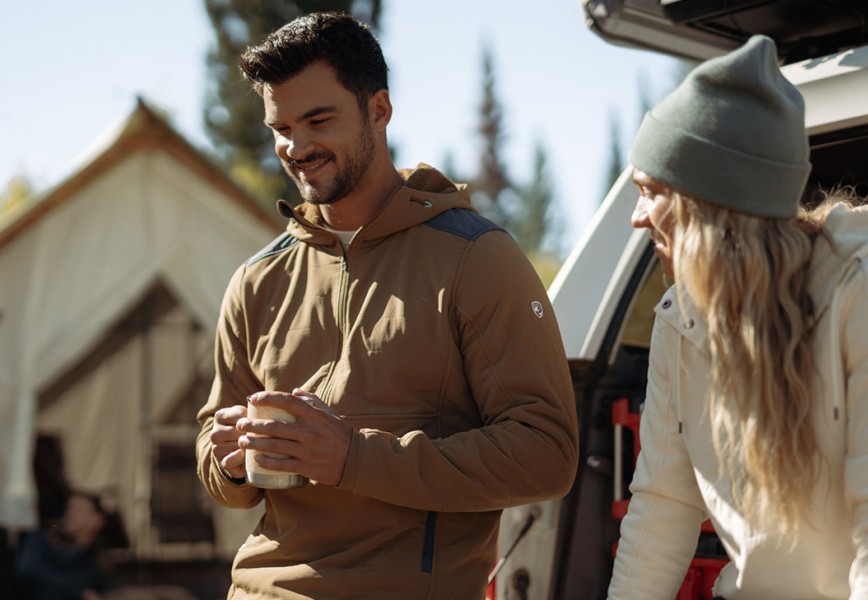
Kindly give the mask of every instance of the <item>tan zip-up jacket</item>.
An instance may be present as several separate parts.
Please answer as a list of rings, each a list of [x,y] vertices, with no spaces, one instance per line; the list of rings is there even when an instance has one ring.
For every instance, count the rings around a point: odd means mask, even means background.
[[[210,397],[198,416],[202,427],[197,446],[200,476],[211,496],[224,506],[246,508],[265,500],[265,516],[236,555],[229,598],[481,599],[494,561],[501,509],[563,495],[570,488],[577,466],[577,425],[571,380],[555,316],[539,279],[513,240],[470,207],[468,193],[428,166],[422,166],[402,174],[406,180],[375,219],[356,233],[346,253],[335,236],[324,229],[317,208],[306,204],[295,210],[284,235],[237,270],[226,292],[216,338],[216,377]],[[292,490],[266,491],[224,478],[211,454],[208,437],[214,413],[221,407],[245,403],[246,396],[259,390],[290,391],[297,386],[316,393],[355,429],[343,478],[338,486],[310,485]]]

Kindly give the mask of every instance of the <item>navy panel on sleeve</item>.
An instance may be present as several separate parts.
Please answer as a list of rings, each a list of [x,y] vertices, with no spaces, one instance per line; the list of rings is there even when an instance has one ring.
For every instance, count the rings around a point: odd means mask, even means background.
[[[484,233],[491,231],[503,230],[502,228],[481,215],[470,210],[455,208],[444,211],[424,224],[439,230],[456,235],[470,241],[474,240]]]
[[[244,266],[249,266],[258,261],[272,255],[280,253],[299,243],[299,240],[286,231],[271,242],[246,262]]]

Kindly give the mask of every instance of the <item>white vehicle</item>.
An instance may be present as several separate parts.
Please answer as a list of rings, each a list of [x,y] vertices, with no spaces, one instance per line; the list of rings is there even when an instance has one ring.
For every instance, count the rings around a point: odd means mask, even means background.
[[[625,509],[638,440],[639,411],[644,397],[653,308],[666,287],[646,232],[632,230],[628,221],[637,197],[629,167],[613,186],[550,288],[572,372],[580,421],[580,466],[572,491],[563,499],[504,511],[500,535],[501,559],[494,586],[496,599],[598,600],[606,596],[621,516]],[[644,48],[701,61],[739,46],[752,34],[763,33],[776,40],[785,76],[798,87],[806,101],[806,125],[810,136],[812,172],[804,202],[815,201],[818,188],[829,188],[837,184],[853,185],[861,195],[868,195],[868,3],[863,0],[581,0],[588,27],[612,43]],[[710,598],[709,589],[726,557],[711,528],[698,539],[697,556],[676,600]]]

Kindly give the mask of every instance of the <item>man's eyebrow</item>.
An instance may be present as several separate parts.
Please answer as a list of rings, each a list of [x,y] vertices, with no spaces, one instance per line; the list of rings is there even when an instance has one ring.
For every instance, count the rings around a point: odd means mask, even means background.
[[[320,106],[312,109],[303,114],[301,117],[302,120],[309,119],[320,115],[326,113],[331,113],[337,111],[337,106]]]
[[[337,106],[328,105],[313,108],[301,115],[298,120],[307,120],[323,114],[332,113],[337,111]],[[286,126],[284,122],[280,120],[271,120],[265,119],[264,124],[268,127],[275,129]]]

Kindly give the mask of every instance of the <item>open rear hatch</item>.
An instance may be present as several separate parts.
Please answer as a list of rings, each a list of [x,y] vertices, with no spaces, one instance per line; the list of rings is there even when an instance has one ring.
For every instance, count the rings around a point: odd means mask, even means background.
[[[497,579],[497,598],[548,598],[560,600],[598,600],[605,597],[639,446],[638,423],[645,390],[654,306],[667,286],[645,232],[631,230],[628,223],[637,196],[628,167],[613,186],[549,289],[569,360],[580,419],[580,465],[573,488],[564,499],[507,509],[501,522],[501,546],[506,556],[515,551]],[[849,184],[860,195],[868,195],[868,58],[868,0],[581,0],[586,25],[609,42],[697,61],[726,53],[759,32],[776,40],[785,74],[803,94],[813,167],[804,200],[807,205],[820,198],[818,190]],[[707,598],[717,573],[727,558],[716,534],[707,527],[702,533],[679,595],[679,600]]]
[[[868,3],[864,0],[581,0],[588,27],[607,41],[614,44],[657,51],[685,59],[704,60],[738,47],[753,34],[766,34],[777,42],[780,59],[785,64],[826,55],[868,43]]]

